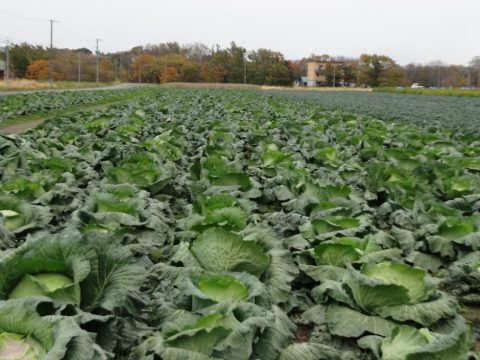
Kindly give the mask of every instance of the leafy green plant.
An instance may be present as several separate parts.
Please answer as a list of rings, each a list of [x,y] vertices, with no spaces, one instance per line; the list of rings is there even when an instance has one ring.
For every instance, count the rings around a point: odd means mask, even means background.
[[[313,102],[300,102],[256,92],[207,89],[180,89],[159,87],[141,90],[135,98],[104,108],[54,117],[22,136],[0,136],[0,355],[17,348],[22,358],[69,359],[234,359],[290,360],[297,359],[468,359],[472,341],[478,341],[478,324],[468,325],[463,317],[475,321],[473,306],[480,290],[479,243],[480,175],[477,164],[480,153],[475,122],[458,118],[476,107],[437,103],[393,104],[394,97],[378,94],[322,94],[329,107],[349,97],[356,114],[339,109],[327,111]],[[358,114],[375,114],[380,108],[381,119]],[[438,107],[446,104],[453,107],[439,113]]]
[[[269,258],[264,252],[263,248],[252,241],[243,240],[240,236],[222,229],[216,228],[205,230],[197,239],[193,241],[190,248],[193,255],[205,270],[216,272],[226,272],[231,271],[246,272],[256,276],[260,276],[268,266],[270,262]]]
[[[6,230],[16,233],[20,233],[33,228],[40,228],[46,226],[51,220],[52,216],[47,208],[30,204],[11,196],[0,196],[0,222],[1,220],[0,226],[6,227]]]
[[[0,302],[0,355],[2,359],[16,359],[39,360],[46,359],[59,360],[67,358],[77,359],[86,358],[96,358],[107,355],[104,351],[95,346],[89,333],[81,329],[72,318],[61,316],[47,316],[43,317],[35,310],[36,304],[28,301],[10,300]]]

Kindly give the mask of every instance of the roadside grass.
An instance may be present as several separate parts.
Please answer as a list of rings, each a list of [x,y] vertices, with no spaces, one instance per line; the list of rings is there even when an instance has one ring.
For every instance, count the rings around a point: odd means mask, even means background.
[[[173,83],[155,84],[148,84],[148,86],[153,87],[158,86],[168,88],[199,88],[206,89],[204,88],[223,89],[233,89],[238,90],[242,89],[247,90],[260,90],[262,87],[258,85],[246,84],[222,83],[201,83],[179,82],[171,82]]]
[[[480,88],[476,89],[462,89],[458,88],[444,89],[443,88],[437,89],[424,88],[424,89],[401,88],[389,87],[380,87],[373,90],[375,92],[391,93],[404,94],[423,95],[446,96],[473,97],[480,97]]]
[[[42,81],[23,79],[16,79],[14,80],[10,80],[8,83],[4,80],[0,81],[0,91],[24,91],[33,90],[56,89],[65,89],[88,88],[93,88],[109,86],[115,83],[109,82],[101,82],[98,84],[95,82],[87,82],[65,81],[53,81],[51,88],[48,81]]]
[[[161,84],[156,85],[169,88],[213,88],[217,89],[254,90],[285,90],[292,91],[290,90],[307,91],[345,91],[366,92],[370,92],[373,90],[369,88],[327,87],[301,87],[285,86],[255,85],[251,84],[221,83],[202,83],[175,82],[171,83]],[[154,84],[148,84],[151,86],[155,86]]]
[[[301,87],[273,86],[267,86],[265,85],[260,88],[263,90],[280,90],[297,91],[301,91],[324,92],[330,92],[334,91],[341,92],[372,92],[372,88],[362,88],[340,87]]]

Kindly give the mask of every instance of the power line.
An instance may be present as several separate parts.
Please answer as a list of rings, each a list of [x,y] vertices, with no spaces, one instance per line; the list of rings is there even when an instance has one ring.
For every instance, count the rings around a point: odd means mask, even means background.
[[[0,13],[8,14],[9,15],[21,19],[38,22],[48,22],[52,23],[50,19],[37,18],[21,15],[4,9],[0,9]],[[60,24],[61,29],[63,30],[71,36],[85,41],[91,41],[95,39],[92,37],[84,36],[79,34],[63,24]],[[30,41],[12,37],[9,38],[17,42],[17,41],[31,43]],[[48,47],[50,45],[38,43],[33,43],[39,45]],[[67,37],[61,37],[65,39],[69,37]],[[92,50],[89,46],[88,49]],[[52,33],[52,29],[51,30]]]
[[[46,19],[34,18],[25,16],[10,12],[6,10],[0,9],[0,13],[7,14],[14,17],[30,21],[41,22],[50,22],[50,42],[49,46],[42,44],[40,46],[48,48],[49,52],[49,60],[48,64],[49,70],[49,79],[50,87],[54,86],[53,85],[53,23],[59,23],[59,21],[51,19]],[[17,38],[7,37],[2,35],[0,38],[0,43],[6,43],[7,63],[7,67],[9,64],[9,47],[12,40],[23,42],[34,45],[38,45],[30,41],[22,40]],[[95,54],[96,52],[96,82],[99,83],[99,43],[102,39],[95,39],[96,43]],[[88,41],[93,40],[93,39],[78,34],[62,24],[61,23],[61,28],[72,36],[83,40]],[[78,79],[80,82],[81,76],[81,64],[80,55],[79,53],[78,64]],[[9,78],[9,74],[7,69],[7,81]]]
[[[0,9],[0,12],[3,13],[19,18],[30,21],[43,22],[50,21],[47,19],[42,19],[29,17],[17,14],[6,10]]]
[[[69,28],[62,24],[60,24],[60,27],[68,33],[73,36],[80,39],[88,41],[94,40],[95,39],[91,38],[80,35],[73,31],[69,29]]]
[[[41,22],[48,22],[52,21],[50,19],[46,19],[36,18],[20,15],[6,10],[0,9],[0,12],[3,13],[7,14],[11,16],[30,21]],[[82,40],[89,41],[93,40],[93,38],[91,38],[80,35],[66,26],[62,24],[60,24],[61,27],[64,31],[72,36]],[[20,40],[18,41],[23,41],[28,42],[30,41]],[[17,40],[19,39],[14,39]]]
[[[8,36],[9,37],[3,37],[3,41],[1,37],[0,38],[0,42],[1,42],[5,43],[7,38],[11,40],[11,44],[16,45],[14,44],[23,43],[27,43],[30,45],[45,47],[48,47],[48,44],[46,43],[33,42],[29,40],[21,39],[16,37],[12,37]]]

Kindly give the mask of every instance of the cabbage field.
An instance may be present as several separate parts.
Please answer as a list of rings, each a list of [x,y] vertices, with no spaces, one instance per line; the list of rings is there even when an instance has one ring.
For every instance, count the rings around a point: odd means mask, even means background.
[[[479,359],[480,319],[480,141],[478,134],[385,121],[338,110],[326,111],[318,105],[252,91],[171,88],[144,90],[141,96],[95,111],[71,113],[51,119],[25,134],[0,136],[0,359],[16,360],[105,359],[138,360],[470,360]]]
[[[120,100],[134,93],[128,90],[96,90],[98,91],[85,90],[80,93],[71,91],[47,92],[37,92],[18,94],[0,96],[0,123],[17,119],[23,116],[41,113],[46,113],[53,110],[58,110],[80,105],[84,105],[108,101]]]
[[[270,93],[300,100],[313,101],[328,110],[341,109],[386,120],[418,125],[424,127],[443,128],[447,127],[461,132],[474,134],[479,132],[480,126],[480,98],[476,97],[445,96],[425,95],[421,96],[407,93],[395,93],[340,91],[279,91],[271,90]]]

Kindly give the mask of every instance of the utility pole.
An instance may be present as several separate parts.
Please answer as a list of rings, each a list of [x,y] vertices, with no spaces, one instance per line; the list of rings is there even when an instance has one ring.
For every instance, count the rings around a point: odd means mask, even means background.
[[[336,85],[336,65],[333,65],[333,86],[335,89]]]
[[[9,78],[10,80],[9,71],[10,64],[9,57],[9,40],[7,37],[6,42],[6,64],[5,77],[7,89],[9,86]]]
[[[96,41],[96,80],[97,86],[99,83],[99,41],[101,41],[102,40],[97,38]]]
[[[115,82],[118,82],[118,68],[117,59],[115,59]]]
[[[81,52],[78,52],[78,83],[82,82],[81,81]]]
[[[50,87],[53,87],[53,71],[52,67],[53,51],[53,23],[56,22],[58,23],[58,21],[54,20],[49,20],[50,24],[50,43],[49,62],[49,83]]]
[[[246,52],[245,50],[244,59],[244,84],[248,83],[247,82],[247,67],[246,56]]]
[[[120,59],[120,64],[119,69],[120,81],[122,81],[122,76],[123,60],[123,55],[121,52]]]

